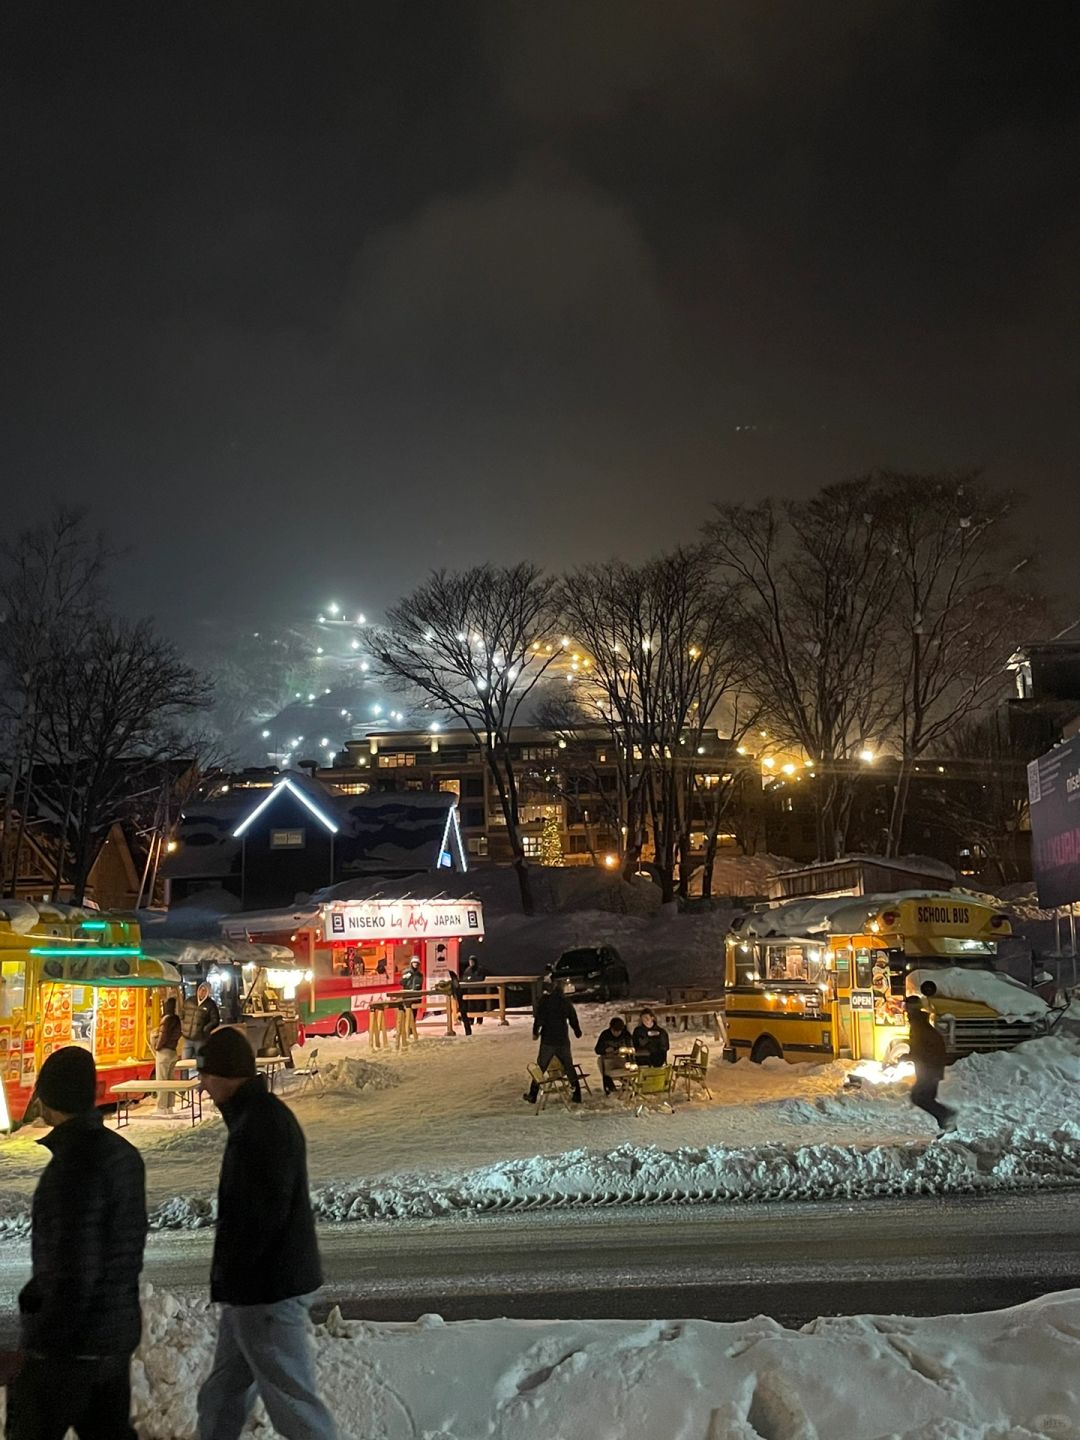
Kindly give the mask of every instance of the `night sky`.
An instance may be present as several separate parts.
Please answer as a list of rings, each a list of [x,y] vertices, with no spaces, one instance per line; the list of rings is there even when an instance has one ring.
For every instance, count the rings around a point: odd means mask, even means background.
[[[34,518],[53,496],[82,501],[130,552],[119,578],[119,599],[195,645],[214,623],[277,623],[336,599],[374,614],[433,566],[531,558],[554,567],[691,539],[713,500],[796,493],[877,465],[926,469],[973,464],[1029,494],[1026,524],[1063,585],[1077,595],[1080,208],[1076,6],[869,0],[604,0],[247,3],[9,4],[0,20],[3,201],[0,332],[5,527]]]

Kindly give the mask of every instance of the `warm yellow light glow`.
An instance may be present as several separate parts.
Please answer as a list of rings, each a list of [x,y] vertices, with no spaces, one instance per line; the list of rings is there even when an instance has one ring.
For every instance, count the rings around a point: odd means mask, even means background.
[[[763,767],[767,769],[772,769],[775,765],[775,759],[770,756],[763,758],[762,763]]]
[[[783,765],[782,772],[786,775],[794,775],[796,766],[792,763],[788,762]]]

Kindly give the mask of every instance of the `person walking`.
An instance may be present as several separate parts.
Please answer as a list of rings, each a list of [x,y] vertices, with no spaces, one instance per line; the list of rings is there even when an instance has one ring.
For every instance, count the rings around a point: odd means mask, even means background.
[[[487,980],[487,972],[481,965],[477,956],[473,954],[468,957],[466,966],[461,978],[465,983],[478,984]],[[481,999],[471,1001],[471,1013],[475,1018],[475,1023],[481,1026],[484,1022],[484,1013],[489,1009],[490,1001]]]
[[[221,1023],[220,1012],[208,985],[204,982],[198,986],[195,997],[187,997],[184,1001],[181,1020],[181,1027],[184,1040],[184,1059],[197,1059],[209,1036]]]
[[[220,1305],[218,1337],[211,1371],[200,1390],[197,1403],[199,1440],[238,1440],[259,1395],[275,1431],[285,1440],[337,1440],[334,1420],[316,1393],[309,1310],[322,1275],[309,1192],[304,1135],[290,1108],[268,1090],[265,1079],[257,1074],[254,1051],[240,1030],[225,1028],[210,1035],[200,1057],[200,1075],[205,1089],[222,1113],[228,1133],[219,1182],[217,1230],[211,1268],[211,1299]]]
[[[155,1060],[155,1079],[168,1081],[173,1079],[181,1036],[181,1023],[177,1013],[176,999],[170,996],[164,1003],[161,1023],[156,1033],[154,1042]],[[167,1115],[174,1109],[175,1095],[168,1093],[158,1096],[157,1111],[158,1115]]]
[[[916,1078],[910,1094],[911,1103],[933,1117],[941,1131],[946,1129],[955,1116],[955,1110],[937,1101],[938,1088],[944,1076],[947,1053],[944,1038],[931,1022],[930,1018],[924,1010],[919,996],[909,994],[904,1001],[909,1027],[909,1049],[906,1056],[914,1065]]]
[[[573,1102],[581,1104],[581,1089],[572,1054],[569,1035],[571,1029],[579,1040],[582,1034],[575,1008],[565,997],[557,985],[546,987],[534,1013],[533,1037],[540,1040],[537,1063],[541,1071],[546,1071],[552,1059],[557,1058],[570,1082]],[[530,1103],[535,1103],[539,1092],[539,1085],[534,1081],[523,1098]]]
[[[52,1052],[41,1068],[35,1093],[51,1133],[39,1141],[51,1154],[34,1194],[31,1225],[32,1276],[20,1295],[22,1364],[9,1388],[6,1433],[8,1440],[61,1440],[71,1428],[83,1440],[138,1440],[131,1424],[130,1361],[142,1335],[139,1287],[147,1229],[144,1164],[136,1147],[105,1125],[96,1105],[97,1072],[90,1052],[76,1045]]]

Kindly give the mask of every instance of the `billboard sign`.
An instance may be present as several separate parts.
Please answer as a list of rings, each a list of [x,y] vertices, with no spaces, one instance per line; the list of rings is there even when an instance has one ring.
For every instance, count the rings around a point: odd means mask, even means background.
[[[1080,900],[1080,736],[1057,747],[1028,765],[1028,784],[1032,832],[1033,860],[1039,903],[1044,908],[1058,908]]]
[[[479,901],[439,900],[377,900],[358,902],[339,902],[322,907],[323,937],[328,942],[372,942],[466,937],[481,938],[484,934],[483,910]]]

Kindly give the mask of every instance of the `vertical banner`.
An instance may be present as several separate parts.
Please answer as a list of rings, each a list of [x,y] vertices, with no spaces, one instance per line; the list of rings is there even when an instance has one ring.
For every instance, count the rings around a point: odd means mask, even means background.
[[[1080,738],[1073,738],[1028,765],[1028,782],[1032,835],[1033,863],[1040,905],[1050,910],[1080,901]]]

